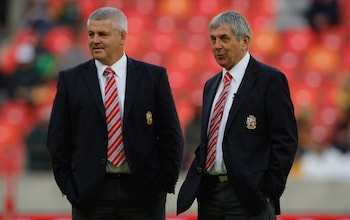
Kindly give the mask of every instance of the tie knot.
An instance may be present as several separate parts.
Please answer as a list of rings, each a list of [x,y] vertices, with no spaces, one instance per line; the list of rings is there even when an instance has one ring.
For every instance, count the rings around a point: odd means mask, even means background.
[[[224,76],[224,83],[230,82],[232,78],[231,74],[228,72],[226,72]]]
[[[103,75],[105,76],[109,76],[110,74],[114,74],[114,72],[112,68],[108,67],[107,67],[104,72]]]

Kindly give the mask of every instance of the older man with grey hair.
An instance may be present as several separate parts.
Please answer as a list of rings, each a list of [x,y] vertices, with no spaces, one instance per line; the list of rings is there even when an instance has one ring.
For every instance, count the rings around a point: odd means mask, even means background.
[[[183,144],[182,132],[165,68],[133,59],[127,56],[124,51],[127,35],[127,20],[123,12],[115,8],[106,7],[95,10],[90,16],[87,23],[89,48],[93,59],[69,69],[60,72],[48,132],[48,147],[55,179],[60,189],[72,205],[73,220],[165,220],[165,203],[167,193],[174,193],[175,185],[178,178],[182,156]]]
[[[253,58],[248,51],[252,36],[252,31],[246,19],[236,11],[226,11],[214,17],[209,24],[209,34],[212,52],[218,64],[222,67],[221,71],[207,81],[205,85],[203,95],[201,136],[199,145],[195,152],[195,156],[178,196],[178,203],[177,212],[181,213],[187,210],[196,198],[198,203],[198,220],[265,220],[276,219],[276,214],[280,213],[279,199],[285,188],[286,181],[293,162],[297,147],[297,128],[287,80],[284,74],[278,70],[262,63]]]

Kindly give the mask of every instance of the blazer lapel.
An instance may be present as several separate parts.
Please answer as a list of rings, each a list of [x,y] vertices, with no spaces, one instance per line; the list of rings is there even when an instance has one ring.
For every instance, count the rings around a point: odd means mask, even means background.
[[[225,132],[225,134],[227,129],[233,121],[239,110],[243,104],[256,79],[257,75],[257,64],[254,58],[251,57],[249,62],[245,73],[241,83],[234,98],[230,111],[228,118],[228,120],[226,124]]]
[[[222,74],[220,71],[213,79],[213,83],[212,81],[213,86],[208,86],[209,91],[206,92],[209,94],[207,94],[203,104],[202,117],[202,122],[203,120],[201,132],[202,131],[201,137],[203,137],[203,141],[207,141],[207,133],[209,122],[210,115],[213,102],[214,99],[217,91],[218,86],[219,86]]]
[[[123,121],[125,121],[128,117],[134,99],[135,99],[137,87],[139,83],[141,74],[141,72],[138,68],[137,62],[136,62],[130,58],[127,58],[127,68],[126,85],[125,92],[124,111],[124,116]]]
[[[97,74],[97,70],[93,60],[91,60],[86,69],[86,71],[82,72],[82,76],[85,80],[88,87],[91,93],[92,97],[95,102],[98,109],[102,117],[105,118],[105,111],[104,104],[102,99],[101,92],[99,84],[99,80]]]

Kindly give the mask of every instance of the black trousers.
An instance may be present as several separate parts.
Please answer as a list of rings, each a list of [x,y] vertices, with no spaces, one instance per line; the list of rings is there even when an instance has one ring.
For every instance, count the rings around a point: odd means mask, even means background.
[[[197,197],[198,207],[198,220],[276,220],[274,206],[272,203],[268,203],[266,207],[262,212],[257,215],[252,216],[242,207],[231,184],[227,181],[225,182],[221,182],[213,180],[213,177],[207,178],[205,176],[201,183],[199,196]]]
[[[166,193],[161,199],[148,198],[142,195],[136,196],[129,193],[134,189],[130,189],[130,185],[128,182],[128,177],[113,178],[107,177],[104,182],[103,191],[100,195],[96,207],[88,210],[81,210],[73,206],[72,209],[72,219],[75,220],[146,220],[165,220],[165,207]]]

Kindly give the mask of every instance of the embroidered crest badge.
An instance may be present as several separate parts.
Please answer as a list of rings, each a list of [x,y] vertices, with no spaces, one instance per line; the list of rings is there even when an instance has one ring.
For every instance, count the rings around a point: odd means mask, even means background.
[[[153,123],[153,119],[152,112],[151,111],[147,111],[146,114],[146,121],[148,125],[152,125]]]
[[[246,127],[249,129],[255,129],[257,125],[257,120],[255,116],[253,115],[249,115],[247,118],[246,123]]]

